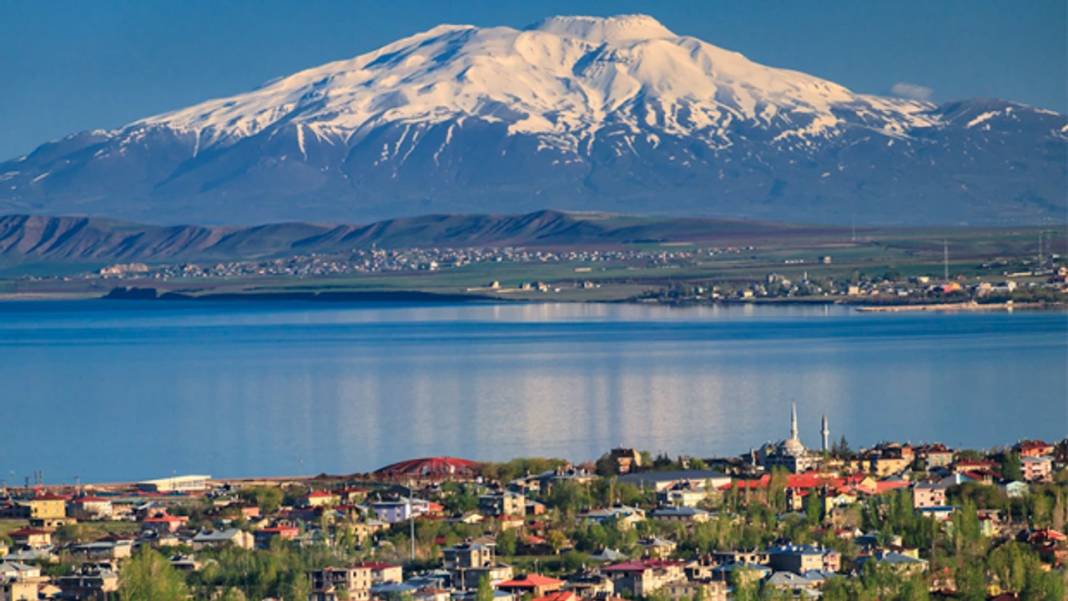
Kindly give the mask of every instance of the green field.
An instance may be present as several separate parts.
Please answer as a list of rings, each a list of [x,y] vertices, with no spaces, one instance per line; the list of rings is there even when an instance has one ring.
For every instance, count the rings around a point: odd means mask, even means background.
[[[1037,256],[1039,231],[1044,232],[1046,251],[1063,254],[1068,246],[1068,232],[1034,228],[990,229],[943,229],[867,230],[854,233],[844,230],[754,239],[744,245],[751,248],[711,255],[707,248],[728,248],[724,245],[675,242],[660,244],[645,242],[616,248],[654,253],[691,252],[694,258],[669,265],[651,264],[649,257],[610,262],[571,262],[527,263],[487,262],[433,271],[378,273],[306,278],[271,276],[202,279],[150,280],[111,280],[54,277],[98,269],[99,265],[54,264],[10,266],[0,273],[0,294],[101,296],[116,286],[150,287],[194,296],[228,293],[254,294],[301,293],[421,292],[441,294],[464,294],[522,300],[603,301],[630,299],[643,292],[680,284],[740,284],[763,281],[772,272],[796,281],[806,275],[810,280],[851,278],[859,276],[880,277],[889,273],[901,279],[924,274],[938,279],[943,271],[943,246],[948,244],[950,273],[956,276],[997,280],[1006,272],[1022,270]],[[545,292],[515,290],[522,282],[544,282],[556,291]],[[31,280],[20,276],[28,273],[52,277]],[[485,288],[493,281],[498,281],[504,291]],[[580,287],[581,282],[594,282],[597,287]],[[823,256],[831,256],[831,264],[820,263]]]

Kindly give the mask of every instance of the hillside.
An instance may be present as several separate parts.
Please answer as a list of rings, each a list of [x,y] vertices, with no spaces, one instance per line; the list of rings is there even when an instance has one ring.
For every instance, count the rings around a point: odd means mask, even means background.
[[[830,228],[796,226],[698,218],[643,217],[600,214],[576,214],[553,211],[540,211],[521,215],[433,215],[395,219],[363,225],[330,225],[299,223],[286,223],[250,227],[164,226],[138,224],[85,217],[0,216],[0,258],[8,262],[33,261],[167,261],[179,259],[242,259],[299,254],[340,252],[360,248],[546,246],[616,246],[627,243],[658,242],[710,242],[743,244],[756,238],[824,234],[834,231]]]

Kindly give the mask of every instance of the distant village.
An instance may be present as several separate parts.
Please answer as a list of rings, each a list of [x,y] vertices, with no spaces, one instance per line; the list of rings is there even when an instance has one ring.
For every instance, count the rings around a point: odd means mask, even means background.
[[[756,249],[748,245],[704,248],[562,249],[517,247],[354,249],[346,253],[297,255],[284,258],[177,263],[118,263],[75,275],[25,275],[27,282],[87,282],[99,286],[113,285],[116,290],[184,286],[200,289],[224,282],[254,281],[263,278],[289,278],[313,280],[376,274],[409,275],[456,272],[469,280],[462,270],[479,265],[556,265],[554,272],[532,271],[526,280],[505,282],[490,280],[473,285],[457,285],[454,292],[482,297],[551,300],[563,291],[569,300],[583,300],[582,292],[620,284],[645,288],[627,301],[666,304],[698,304],[771,301],[836,302],[864,305],[972,304],[977,305],[1062,305],[1068,301],[1068,267],[1059,254],[1051,253],[1028,258],[995,259],[971,266],[972,276],[951,272],[948,259],[941,274],[902,273],[892,268],[876,269],[871,273],[842,271],[831,254],[782,258],[782,270],[755,267],[723,272],[716,278],[701,278],[687,272],[718,260],[737,262],[754,261]],[[414,280],[405,285],[419,288]]]
[[[708,458],[655,456],[630,448],[613,448],[594,462],[580,464],[536,457],[489,464],[451,457],[415,458],[360,475],[225,480],[203,475],[174,476],[128,484],[45,485],[40,477],[0,489],[0,601],[59,600],[272,599],[290,601],[692,601],[780,599],[862,599],[1065,600],[1068,553],[1068,441],[1027,440],[987,451],[953,449],[941,444],[884,443],[853,451],[844,437],[833,440],[827,418],[822,419],[819,450],[801,443],[795,406],[785,438],[737,456]]]

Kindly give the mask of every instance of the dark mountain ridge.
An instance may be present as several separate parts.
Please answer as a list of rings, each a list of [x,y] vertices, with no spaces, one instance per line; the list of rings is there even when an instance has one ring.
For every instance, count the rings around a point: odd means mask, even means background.
[[[612,246],[641,242],[711,242],[740,244],[757,237],[832,233],[839,229],[816,226],[801,226],[705,218],[647,217],[545,210],[519,215],[433,215],[399,218],[363,225],[344,225],[285,223],[247,227],[182,225],[170,226],[136,224],[100,218],[21,215],[0,216],[0,258],[11,262],[30,261],[160,261],[204,259],[246,259],[300,254],[341,252],[361,248],[548,246]]]

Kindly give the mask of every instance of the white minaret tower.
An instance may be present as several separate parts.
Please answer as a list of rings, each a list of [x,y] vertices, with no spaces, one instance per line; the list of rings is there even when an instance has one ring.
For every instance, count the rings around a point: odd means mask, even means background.
[[[829,438],[830,434],[827,416],[823,414],[822,419],[821,435],[822,437],[822,451],[825,453],[829,451]]]
[[[792,401],[791,422],[790,439],[795,440],[799,440],[799,432],[797,414],[796,405],[796,401]]]

